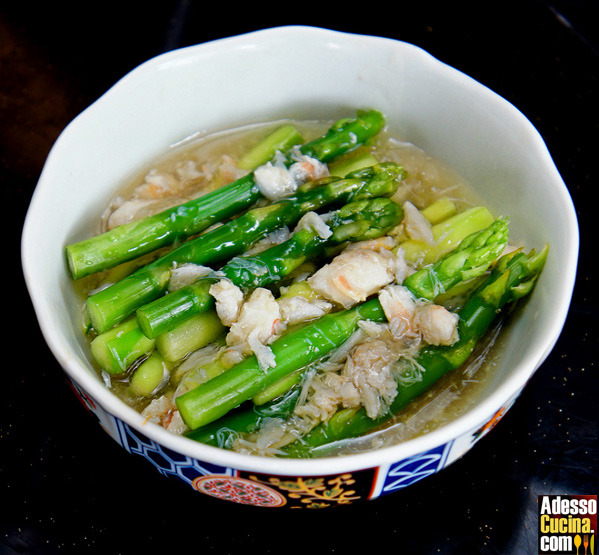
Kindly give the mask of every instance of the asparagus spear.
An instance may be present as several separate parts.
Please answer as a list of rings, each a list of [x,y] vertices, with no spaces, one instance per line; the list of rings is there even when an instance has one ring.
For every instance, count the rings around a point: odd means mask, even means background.
[[[192,263],[200,265],[211,264],[239,254],[260,238],[280,227],[296,223],[303,214],[333,203],[374,196],[391,196],[404,170],[394,163],[385,163],[352,173],[345,178],[334,177],[305,184],[292,196],[266,206],[252,209],[240,216],[179,246],[165,255],[144,266],[120,281],[88,297],[86,305],[93,328],[99,333],[103,333],[132,314],[137,309],[162,295],[166,291],[173,266],[184,263]]]
[[[65,254],[69,270],[74,280],[114,266],[165,246],[180,242],[217,222],[234,215],[246,209],[262,197],[254,181],[254,174],[251,172],[239,179],[212,192],[142,220],[119,226],[103,234],[65,246]],[[378,133],[384,127],[384,117],[377,110],[358,111],[356,118],[339,120],[322,136],[300,147],[300,152],[326,162],[341,154],[352,150]]]
[[[326,248],[349,241],[354,242],[378,237],[389,231],[401,222],[403,214],[401,207],[390,199],[380,198],[367,199],[350,203],[333,213],[327,222],[332,235],[325,238],[312,228],[298,230],[287,241],[252,256],[236,257],[219,270],[218,275],[228,279],[237,286],[251,288],[262,287],[280,280],[308,260],[321,256]],[[168,331],[192,316],[210,309],[214,306],[214,301],[209,292],[210,285],[220,278],[208,277],[162,297],[144,306],[137,310],[137,318],[142,331],[151,338]]]
[[[459,312],[459,331],[460,339],[453,346],[428,346],[422,349],[416,361],[418,367],[424,368],[420,380],[399,387],[398,393],[385,416],[375,419],[368,418],[364,409],[342,409],[326,422],[321,424],[297,441],[283,448],[287,456],[307,458],[315,455],[314,451],[317,447],[337,441],[363,435],[376,429],[385,423],[388,419],[429,388],[438,380],[449,372],[461,366],[471,354],[477,343],[507,304],[514,302],[530,293],[544,265],[548,251],[547,246],[537,254],[534,250],[527,255],[522,252],[516,252],[505,255],[500,259],[487,279],[476,291]]]
[[[449,197],[442,197],[425,208],[421,211],[422,213],[432,225],[438,224],[457,214],[458,210],[457,205]]]
[[[469,279],[477,275],[482,275],[505,247],[507,242],[507,219],[502,218],[493,223],[489,228],[465,238],[456,250],[467,254],[467,256],[449,254],[430,268],[420,270],[412,274],[413,278],[406,285],[415,295],[433,301],[437,293],[435,288],[425,286],[431,281],[442,284],[454,284],[460,276]],[[217,397],[210,391],[209,382],[188,393],[188,398],[179,402],[194,413],[186,423],[191,429],[190,422],[194,422],[195,411],[203,404],[205,410]],[[276,355],[277,367],[274,372],[280,379],[306,365],[300,360],[287,371],[278,369],[279,365],[284,368],[296,355],[294,351],[288,353],[282,345],[293,344],[294,339],[284,336],[272,345],[273,351],[281,345],[280,358]],[[366,302],[360,314],[366,319],[377,321],[385,321],[380,302],[376,298]],[[240,426],[254,421],[248,415],[227,421],[229,428],[236,429],[239,434],[251,431]],[[340,346],[351,333],[345,339],[338,337],[338,341],[331,347],[330,340],[326,350],[316,351],[311,347],[312,357],[308,362],[313,362],[323,357],[331,350]],[[345,319],[358,308],[329,315],[326,317]],[[260,388],[253,396],[240,398],[242,402],[254,396],[276,381],[268,379],[268,383]],[[319,327],[312,330],[311,326],[317,325],[319,321],[299,330],[307,330],[311,333],[319,333]],[[201,430],[192,436],[196,439],[204,436]],[[232,390],[238,386],[233,382],[229,384]],[[244,367],[253,364],[246,359]],[[226,382],[227,378],[220,377],[221,382]],[[205,395],[202,387],[208,391]],[[227,376],[227,371],[220,376]],[[451,264],[445,263],[451,259]],[[472,269],[476,266],[476,272]]]
[[[234,440],[241,435],[258,431],[263,421],[268,418],[286,418],[293,409],[302,390],[296,382],[285,394],[263,405],[258,406],[226,416],[214,422],[194,430],[188,431],[185,435],[189,438],[202,443],[219,447],[230,449]]]
[[[162,356],[155,350],[152,354],[137,367],[130,378],[129,385],[133,393],[138,396],[149,396],[165,383],[168,379],[171,367],[170,363],[164,360]]]
[[[411,264],[423,267],[437,260],[455,248],[466,236],[486,228],[496,219],[485,206],[475,206],[445,219],[433,225],[432,230],[436,245],[430,245],[423,241],[417,240],[409,240],[402,242],[400,246],[404,250],[405,259]]]
[[[94,338],[90,345],[91,352],[101,368],[111,374],[121,374],[137,359],[153,350],[155,345],[155,340],[146,337],[139,327],[135,318],[130,318],[117,326]]]
[[[297,382],[292,387],[278,398],[259,406],[254,405],[250,409],[231,414],[197,429],[186,432],[186,437],[202,443],[223,448],[230,449],[234,440],[242,435],[258,431],[266,418],[286,418],[293,409],[301,392],[301,388]]]
[[[184,322],[170,331],[157,336],[155,347],[165,360],[175,363],[182,360],[189,354],[215,341],[226,333],[226,328],[223,324],[215,311],[208,311],[188,319]]]
[[[276,129],[242,156],[237,163],[237,167],[250,171],[254,170],[261,165],[266,163],[273,158],[278,151],[288,151],[294,146],[303,142],[302,137],[292,124],[286,124]]]
[[[508,218],[499,218],[488,227],[480,232],[472,233],[461,241],[456,249],[450,252],[436,262],[417,271],[406,278],[403,283],[416,297],[432,300],[441,294],[446,292],[458,284],[479,277],[486,272],[490,264],[498,258],[506,246],[508,239]]]

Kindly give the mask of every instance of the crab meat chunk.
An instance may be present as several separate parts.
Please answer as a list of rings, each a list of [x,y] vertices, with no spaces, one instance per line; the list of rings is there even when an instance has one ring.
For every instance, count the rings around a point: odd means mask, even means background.
[[[352,248],[344,251],[310,277],[307,281],[314,291],[328,300],[347,308],[365,300],[371,295],[395,280],[395,268],[396,264],[394,256],[390,251],[377,251],[365,248]]]
[[[459,339],[458,332],[458,323],[459,319],[458,315],[449,311],[443,306],[432,304],[421,306],[417,311],[414,320],[416,325],[420,331],[425,342],[432,345],[452,345]]]
[[[434,247],[436,243],[433,233],[431,224],[415,205],[408,201],[403,204],[404,215],[403,224],[406,232],[411,239],[424,242]]]
[[[348,379],[357,390],[360,403],[365,409],[369,418],[376,418],[384,414],[397,394],[397,383],[393,376],[393,365],[398,357],[398,352],[391,343],[380,339],[373,339],[357,346],[348,358],[342,374]]]
[[[152,400],[148,406],[141,412],[142,416],[146,418],[146,422],[151,422],[163,427],[169,431],[176,434],[183,434],[187,429],[179,412],[171,396],[163,395]]]
[[[403,338],[407,336],[412,337],[417,336],[418,332],[414,319],[417,308],[417,302],[414,296],[405,286],[399,285],[390,285],[381,290],[378,295],[379,301],[384,311],[389,324],[389,328],[393,336],[397,339]]]
[[[270,200],[276,200],[290,195],[294,193],[298,186],[308,181],[316,179],[328,175],[328,166],[313,158],[302,154],[297,149],[292,156],[294,161],[288,169],[285,165],[284,161],[280,156],[276,157],[274,162],[268,162],[254,170],[254,176],[256,185],[263,196]]]
[[[280,308],[282,320],[286,325],[291,325],[311,320],[317,319],[329,312],[332,308],[332,304],[322,299],[309,299],[301,295],[293,295],[293,296],[281,298],[278,302]]]
[[[172,269],[168,287],[169,292],[173,292],[194,282],[200,278],[206,276],[212,272],[211,268],[204,266],[191,263],[185,263],[178,266],[176,266]]]
[[[222,323],[226,326],[231,326],[239,317],[244,298],[243,291],[237,286],[227,279],[222,279],[210,286],[209,293],[215,298],[215,309]]]
[[[311,393],[307,402],[303,404],[296,406],[294,413],[298,416],[311,420],[315,423],[328,420],[337,411],[340,406],[347,408],[353,408],[359,406],[359,393],[349,380],[336,373],[324,373],[313,378],[310,384]]]
[[[361,241],[350,245],[344,250],[361,249],[370,249],[380,253],[384,253],[389,257],[393,256],[395,261],[395,266],[393,270],[395,274],[395,281],[400,285],[415,269],[409,266],[405,258],[405,252],[397,243],[397,239],[387,235],[378,238]]]
[[[397,339],[406,338],[418,338],[431,345],[451,345],[458,340],[458,315],[448,310],[444,307],[433,303],[416,299],[406,287],[399,285],[391,285],[380,291],[378,297],[389,323],[389,328],[393,336]]]
[[[263,196],[270,200],[276,200],[291,195],[296,190],[298,185],[292,174],[284,167],[273,164],[269,162],[261,166],[254,171],[254,176],[256,185]]]
[[[392,372],[394,363],[398,356],[397,351],[392,343],[378,338],[372,338],[360,343],[353,348],[346,360],[341,372],[321,372],[314,376],[309,385],[310,393],[306,402],[298,405],[295,410],[295,415],[315,421],[327,421],[340,407],[349,408],[364,407],[369,417],[375,418],[385,413],[397,392],[397,385]]]
[[[327,239],[333,235],[333,233],[323,217],[315,212],[309,211],[301,217],[294,231],[298,231],[303,229],[312,230],[318,234],[322,239]]]
[[[294,149],[294,153],[292,155],[295,161],[290,167],[289,170],[292,175],[297,182],[303,183],[321,178],[329,175],[328,169],[327,165],[312,157],[300,154],[298,149]]]
[[[284,330],[279,305],[271,291],[264,288],[256,288],[242,305],[240,310],[238,319],[232,324],[226,338],[226,344],[244,355],[255,354],[262,369],[275,365],[274,357],[268,345],[274,341]]]
[[[184,198],[174,196],[166,198],[135,198],[125,201],[121,198],[117,198],[104,216],[106,230],[110,230],[120,225],[123,225],[152,215],[162,210],[167,209],[184,201]]]

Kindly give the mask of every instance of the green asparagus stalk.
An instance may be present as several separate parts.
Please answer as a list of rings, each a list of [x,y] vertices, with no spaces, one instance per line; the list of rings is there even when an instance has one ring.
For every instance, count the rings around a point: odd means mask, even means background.
[[[401,207],[391,199],[379,198],[367,199],[350,203],[333,213],[327,222],[332,235],[324,239],[315,229],[302,229],[295,232],[290,239],[255,255],[234,258],[218,271],[218,275],[228,279],[234,284],[240,287],[252,288],[261,287],[277,282],[300,266],[307,260],[321,256],[327,247],[344,243],[348,241],[354,242],[379,237],[399,224],[403,215]],[[180,324],[188,318],[212,308],[215,303],[208,290],[215,278],[208,278],[199,280],[174,292],[149,303],[137,310],[137,319],[143,332],[150,338],[162,334]]]
[[[329,164],[329,174],[342,177],[352,172],[362,168],[378,164],[379,160],[367,149],[359,149]]]
[[[467,236],[488,227],[495,219],[492,213],[484,206],[475,206],[451,216],[436,224],[432,228],[435,245],[430,245],[423,241],[415,240],[409,240],[402,242],[400,246],[404,252],[405,259],[411,264],[423,267],[434,262],[452,250]]]
[[[305,213],[333,204],[374,196],[390,196],[397,186],[397,180],[403,176],[404,170],[396,164],[387,163],[354,172],[344,179],[333,177],[305,184],[292,196],[266,206],[252,209],[237,218],[182,244],[170,252],[139,269],[122,280],[88,297],[86,306],[93,328],[101,334],[133,314],[135,310],[161,296],[167,289],[173,267],[185,263],[201,265],[212,264],[242,253],[252,244],[269,233],[283,226],[295,224]]]
[[[265,404],[258,406],[226,416],[214,422],[200,428],[186,432],[186,437],[205,444],[216,446],[221,448],[230,449],[234,440],[242,435],[258,431],[265,419],[274,418],[286,418],[293,409],[301,392],[299,382],[295,382],[293,387],[287,390],[283,395]]]
[[[148,338],[142,332],[135,318],[131,318],[93,339],[90,346],[91,353],[101,368],[111,374],[122,374],[134,362],[140,357],[149,353],[154,349],[155,340]]]
[[[509,233],[507,218],[499,218],[488,227],[482,231],[471,234],[462,240],[458,247],[436,262],[417,271],[406,278],[403,283],[416,297],[432,300],[459,284],[481,276],[487,271],[489,267],[501,254],[507,245]]]
[[[150,395],[167,382],[172,365],[167,361],[155,350],[151,355],[138,366],[133,373],[129,382],[129,386],[135,395],[145,397]]]
[[[457,256],[451,253],[430,268],[420,270],[412,274],[413,278],[408,283],[404,282],[407,288],[418,297],[433,301],[437,294],[436,288],[427,286],[430,282],[442,284],[455,283],[460,277],[470,280],[474,273],[478,276],[482,275],[496,259],[505,247],[508,239],[507,228],[507,219],[502,218],[491,224],[489,228],[465,238],[456,250],[467,254],[467,256]],[[367,317],[373,316],[374,321],[382,321],[386,319],[379,320],[381,308],[378,299],[372,299],[365,304],[370,308],[361,313]],[[248,416],[240,417],[236,420],[229,421],[228,425],[232,430],[236,422],[240,427],[236,428],[238,435],[249,431],[241,427],[241,424],[254,421]],[[281,380],[304,366],[299,362],[289,373],[281,372],[283,376]],[[312,362],[325,356],[330,350],[324,352],[315,352]],[[266,398],[263,394],[269,386],[262,388],[253,396],[253,400],[261,395]],[[192,398],[198,396],[202,398],[201,392],[198,388],[194,395],[193,391],[188,395]],[[344,315],[346,311],[327,316],[332,317]],[[213,397],[210,393],[210,400],[203,399],[205,403],[211,402]],[[201,431],[192,437],[197,438],[201,437]],[[333,348],[339,347],[343,341],[339,341]],[[291,343],[292,339],[288,339],[286,343]],[[280,383],[275,380],[271,384]],[[445,263],[452,260],[451,264]],[[231,383],[231,388],[236,387]],[[279,358],[276,365],[279,366]],[[282,337],[279,341],[286,339]]]
[[[156,337],[155,349],[162,355],[164,359],[170,362],[177,362],[182,360],[189,354],[217,340],[219,337],[224,336],[226,329],[214,309],[200,314],[196,315],[186,320],[175,328]]]
[[[304,380],[306,369],[302,368],[282,378],[265,389],[252,398],[253,405],[263,405],[268,403],[285,395],[289,390],[293,388]]]
[[[73,279],[77,279],[133,259],[162,247],[178,243],[218,222],[230,217],[248,208],[262,197],[254,181],[254,173],[250,173],[212,192],[142,220],[119,226],[103,234],[65,246],[65,252],[68,268]],[[300,147],[300,152],[316,158],[325,163],[342,154],[352,150],[378,133],[384,126],[384,117],[377,111],[358,111],[356,118],[339,120],[322,136]]]
[[[422,349],[416,361],[418,367],[424,369],[421,373],[421,379],[399,387],[398,393],[391,405],[388,414],[376,419],[369,418],[364,409],[342,409],[326,422],[319,425],[301,439],[283,448],[286,456],[304,458],[313,457],[317,447],[352,437],[359,437],[380,427],[394,415],[417,397],[421,395],[443,376],[465,363],[478,342],[505,307],[530,293],[545,263],[548,251],[547,246],[538,253],[533,250],[527,255],[521,252],[516,252],[505,255],[498,261],[490,275],[466,303],[459,312],[459,340],[453,346],[428,346]]]
[[[302,153],[327,163],[344,153],[349,152],[366,143],[382,130],[385,124],[384,116],[376,110],[357,110],[357,117],[353,119],[349,118],[339,120],[322,136],[312,141],[299,149]]]
[[[435,201],[425,208],[420,211],[432,225],[438,224],[457,214],[458,212],[458,208],[455,202],[449,198],[443,197]]]
[[[248,151],[237,161],[237,167],[249,171],[253,170],[273,159],[277,152],[282,152],[289,151],[293,147],[302,143],[303,139],[298,130],[292,124],[286,124],[276,129]]]

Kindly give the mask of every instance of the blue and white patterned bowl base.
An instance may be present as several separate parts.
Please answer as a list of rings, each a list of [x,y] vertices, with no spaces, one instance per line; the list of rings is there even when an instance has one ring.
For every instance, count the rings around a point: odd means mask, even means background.
[[[177,478],[198,491],[217,498],[240,503],[265,507],[320,508],[349,504],[361,500],[371,500],[402,489],[438,472],[462,456],[493,427],[511,406],[511,402],[494,416],[488,423],[444,444],[389,465],[336,475],[302,477],[261,475],[209,463],[173,451],[157,443],[106,411],[77,384],[70,380],[74,392],[85,407],[94,414],[105,431],[129,453],[144,457],[164,476]]]

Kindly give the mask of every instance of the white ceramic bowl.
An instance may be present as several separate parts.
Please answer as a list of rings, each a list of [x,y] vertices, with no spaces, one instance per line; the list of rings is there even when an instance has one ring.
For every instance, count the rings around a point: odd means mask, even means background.
[[[398,490],[445,467],[468,450],[480,436],[476,433],[508,408],[554,346],[566,318],[574,284],[578,252],[578,226],[570,197],[537,130],[515,107],[485,87],[414,46],[389,39],[346,34],[310,27],[283,27],[220,40],[167,53],[149,61],[128,74],[68,126],[52,148],[35,191],[24,226],[22,252],[24,274],[44,337],[86,406],[96,414],[103,427],[129,452],[143,455],[164,474],[177,477],[204,493],[240,502],[268,506],[337,504],[372,498]],[[531,248],[550,243],[549,260],[525,311],[511,324],[499,362],[475,407],[438,430],[400,445],[360,454],[311,460],[283,460],[243,455],[199,444],[149,423],[107,390],[92,370],[87,345],[78,328],[78,308],[63,258],[64,245],[91,234],[91,225],[124,177],[191,134],[282,117],[334,119],[355,114],[356,108],[376,108],[385,114],[390,128],[456,169],[497,213],[510,214],[511,232]],[[318,479],[324,485],[338,479],[341,493],[324,502],[303,486],[302,476]],[[297,496],[289,497],[290,483]]]

